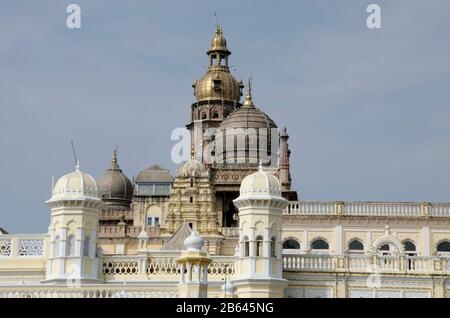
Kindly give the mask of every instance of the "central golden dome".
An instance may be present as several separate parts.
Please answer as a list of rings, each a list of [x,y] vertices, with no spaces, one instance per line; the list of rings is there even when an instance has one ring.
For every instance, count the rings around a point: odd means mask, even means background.
[[[227,42],[223,35],[222,30],[220,26],[216,26],[216,31],[211,43],[210,49],[206,52],[209,57],[209,65],[207,73],[199,80],[195,81],[193,85],[194,89],[194,94],[198,102],[212,100],[221,100],[235,102],[239,103],[242,95],[242,88],[244,87],[242,81],[237,81],[230,72],[228,62],[228,58],[231,53],[227,47]]]

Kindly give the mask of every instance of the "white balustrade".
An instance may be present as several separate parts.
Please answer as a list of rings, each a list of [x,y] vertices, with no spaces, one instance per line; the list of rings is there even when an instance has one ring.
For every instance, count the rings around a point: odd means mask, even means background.
[[[288,205],[283,212],[284,215],[339,215],[362,216],[384,216],[419,217],[423,216],[446,217],[450,217],[450,203],[414,203],[392,202],[323,202],[319,201],[315,202],[305,201],[290,201]]]
[[[362,255],[350,255],[348,258],[348,266],[349,270],[354,271],[366,271],[371,268],[371,257],[369,254],[368,256]]]

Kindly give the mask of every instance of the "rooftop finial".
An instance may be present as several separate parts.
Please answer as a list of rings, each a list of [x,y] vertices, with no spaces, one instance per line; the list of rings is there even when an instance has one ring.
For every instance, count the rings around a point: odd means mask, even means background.
[[[215,20],[216,24],[216,34],[221,34],[222,32],[221,28],[219,24],[217,13],[218,12],[214,11]]]
[[[246,98],[244,102],[244,107],[254,107],[253,101],[252,98],[252,76],[251,76],[248,81],[247,88],[247,93]]]
[[[113,151],[112,159],[112,163],[111,168],[114,169],[119,169],[117,155],[118,150],[117,145],[116,147]]]
[[[79,169],[79,160],[78,162],[77,157],[74,144],[73,140],[71,140],[71,142],[73,153],[76,166],[77,170]]]
[[[76,163],[76,171],[78,171],[79,173],[80,169],[80,163],[78,160]]]
[[[262,160],[260,158],[259,162],[259,166],[258,169],[261,173],[263,171]]]

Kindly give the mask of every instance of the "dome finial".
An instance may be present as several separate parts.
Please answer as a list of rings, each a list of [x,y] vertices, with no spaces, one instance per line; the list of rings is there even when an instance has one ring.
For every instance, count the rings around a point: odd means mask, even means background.
[[[259,162],[259,166],[258,169],[261,173],[263,171],[262,160],[260,158]]]
[[[80,163],[77,159],[76,164],[76,171],[79,172],[80,170]]]
[[[216,35],[222,35],[222,30],[219,23],[217,13],[218,12],[214,11],[214,14],[216,22]]]
[[[111,169],[119,169],[118,161],[117,156],[117,146],[113,151],[112,160]]]
[[[251,76],[248,81],[247,87],[247,91],[246,98],[243,105],[245,107],[254,107],[253,101],[252,98],[252,76]]]

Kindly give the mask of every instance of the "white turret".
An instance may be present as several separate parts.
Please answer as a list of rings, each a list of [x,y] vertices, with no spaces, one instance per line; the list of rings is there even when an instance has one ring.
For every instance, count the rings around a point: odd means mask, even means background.
[[[240,195],[234,202],[239,211],[239,255],[238,268],[239,276],[234,282],[239,297],[259,298],[264,297],[283,297],[287,281],[282,278],[281,232],[282,224],[282,212],[289,202],[281,196],[281,186],[279,180],[274,176],[264,171],[260,164],[259,171],[246,177],[242,182],[240,189]]]
[[[77,163],[76,170],[60,178],[52,190],[52,198],[46,202],[51,209],[50,240],[50,250],[47,264],[46,281],[65,283],[80,284],[87,282],[97,282],[99,275],[99,261],[96,255],[96,251],[98,224],[102,202],[98,194],[98,189],[95,179],[88,174],[80,171],[79,163]]]

